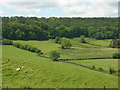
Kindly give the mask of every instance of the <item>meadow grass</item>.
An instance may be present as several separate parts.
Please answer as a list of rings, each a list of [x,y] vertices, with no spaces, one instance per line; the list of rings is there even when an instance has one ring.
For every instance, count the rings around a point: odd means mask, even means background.
[[[72,44],[72,45],[71,49],[61,49],[59,44],[54,43],[54,40],[42,41],[26,41],[18,40],[16,41],[16,40],[12,42],[17,42],[24,44],[28,44],[32,46],[36,47],[42,50],[43,54],[44,52],[43,56],[49,57],[49,54],[50,52],[55,50],[59,52],[61,55],[60,59],[74,59],[89,58],[112,58],[113,53],[118,52],[118,49],[112,48],[108,48],[104,47],[104,44],[103,47],[99,46],[91,45],[87,43],[81,43],[79,42],[79,38],[72,38],[74,39],[70,39]],[[95,41],[94,42],[98,43],[100,40],[98,40],[98,41],[94,39],[94,40],[91,39],[93,38],[89,38],[89,41]],[[101,40],[102,43],[103,42],[107,42],[107,44],[108,44],[110,40]]]
[[[107,74],[87,69],[79,66],[73,65],[67,63],[61,62],[54,62],[49,59],[44,58],[36,56],[36,54],[10,46],[6,45],[4,46],[3,47],[3,60],[2,64],[3,70],[3,88],[20,88],[18,87],[25,88],[47,88],[77,88],[75,87],[82,88],[103,88],[104,86],[107,88],[117,88],[118,86],[118,78],[114,76]],[[16,71],[16,68],[22,67],[20,66],[24,66],[24,68],[20,71]]]
[[[42,50],[43,53],[47,53],[52,51],[60,49],[57,47],[60,47],[60,45],[55,43],[51,40],[45,41],[36,41],[32,40],[28,41],[16,40],[12,41],[15,42],[24,44],[26,44],[39,48],[41,50]]]
[[[91,44],[97,45],[101,47],[109,47],[111,40],[112,39],[99,40],[97,40],[93,38],[86,38],[86,41]]]
[[[117,49],[107,48],[75,48],[71,49],[63,49],[65,50],[61,49],[57,51],[61,53],[61,57],[59,58],[64,59],[77,59],[92,58],[112,58],[113,53],[118,52],[118,50]]]
[[[92,60],[72,60],[67,62],[72,62],[86,66],[91,67],[94,65],[96,68],[96,69],[100,67],[101,67],[105,70],[108,71],[110,67],[111,68],[115,68],[113,69],[118,70],[118,59],[92,59],[94,60],[90,59]]]

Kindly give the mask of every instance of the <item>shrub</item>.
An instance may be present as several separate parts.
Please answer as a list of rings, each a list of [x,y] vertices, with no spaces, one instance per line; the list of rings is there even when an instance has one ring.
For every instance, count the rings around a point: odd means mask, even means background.
[[[3,39],[2,42],[3,45],[12,45],[13,43],[11,40],[7,39]]]
[[[93,64],[92,69],[92,70],[96,70],[94,69],[96,68]]]
[[[99,71],[103,72],[105,70],[101,67],[99,67],[98,70]]]
[[[20,44],[19,43],[19,48],[22,49],[24,49],[24,45]]]
[[[70,40],[66,38],[62,38],[61,43],[61,48],[64,49],[69,49],[72,45],[70,42]]]
[[[120,39],[113,39],[110,44],[109,46],[113,48],[120,48]]]
[[[23,47],[24,50],[27,50],[28,45],[25,44]]]
[[[21,49],[27,50],[31,52],[40,53],[38,54],[43,54],[40,49],[27,45],[28,44],[23,45],[19,43],[13,43],[13,47],[14,46]]]
[[[80,37],[80,43],[86,43],[85,38],[85,36],[83,35],[81,36]]]
[[[40,52],[36,54],[38,55],[36,56],[39,56],[44,53]]]
[[[115,70],[113,68],[109,68],[109,73],[111,74],[115,73]]]
[[[36,53],[40,53],[41,51],[41,50],[36,48],[35,51]]]
[[[114,53],[113,56],[114,59],[120,59],[120,53]]]
[[[57,51],[54,51],[50,52],[50,56],[49,54],[50,59],[54,60],[52,61],[58,61],[56,60],[60,57],[60,53],[56,52]]]
[[[31,46],[27,46],[27,50],[32,51],[30,52],[35,52],[35,49],[37,49]]]
[[[13,47],[14,46],[18,48],[20,47],[20,43],[13,43]]]
[[[56,37],[55,39],[55,43],[56,43],[60,44],[61,42],[61,38],[60,37]]]

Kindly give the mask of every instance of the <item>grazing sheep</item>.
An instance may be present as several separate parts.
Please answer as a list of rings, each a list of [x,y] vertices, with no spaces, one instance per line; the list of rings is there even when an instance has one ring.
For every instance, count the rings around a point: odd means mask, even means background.
[[[21,62],[24,63],[26,63],[26,61]]]
[[[22,68],[17,68],[16,71],[20,71],[21,69]]]
[[[21,69],[25,68],[23,67],[25,66],[21,66]]]
[[[24,68],[24,66],[20,66],[22,67],[16,69],[16,71],[19,71]]]
[[[33,69],[30,69],[30,71],[33,71]]]

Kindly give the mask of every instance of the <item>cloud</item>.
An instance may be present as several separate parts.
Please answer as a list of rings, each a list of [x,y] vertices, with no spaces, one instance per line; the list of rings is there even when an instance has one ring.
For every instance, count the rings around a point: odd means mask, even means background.
[[[51,8],[56,7],[56,3],[54,2],[3,2],[2,5],[3,6],[7,8],[10,8],[15,10],[19,12],[24,12],[33,13],[37,13],[41,11],[42,9],[47,8]]]
[[[46,14],[50,12],[50,10],[59,8],[63,11],[65,15],[63,16],[72,17],[92,17],[109,16],[117,16],[118,14],[118,6],[117,8],[118,2],[120,0],[43,0],[45,1],[41,0],[26,0],[28,1],[21,0],[17,1],[19,0],[11,0],[13,1],[3,0],[5,1],[1,2],[0,3],[2,3],[1,5],[7,8],[12,8],[10,9],[16,10],[16,12],[28,13],[28,15],[32,15],[36,13],[44,13]],[[54,12],[58,12],[60,11],[55,11],[52,13],[54,16]]]
[[[4,15],[6,13],[2,10],[0,10],[0,16]]]
[[[90,2],[81,2],[78,0],[77,0],[74,2],[75,1],[71,2],[66,1],[65,3],[61,2],[60,1],[60,6],[64,11],[66,16],[81,17],[94,17],[109,16],[117,16],[118,14],[118,3],[116,2],[108,2],[111,0],[107,0],[107,2],[92,2],[95,0],[90,0]]]

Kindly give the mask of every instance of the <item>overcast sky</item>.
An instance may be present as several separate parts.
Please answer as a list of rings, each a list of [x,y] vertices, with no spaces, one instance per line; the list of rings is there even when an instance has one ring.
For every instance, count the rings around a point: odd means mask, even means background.
[[[6,0],[2,1],[2,0],[0,2],[0,16],[27,16],[32,17],[30,16],[45,17],[77,17],[117,17],[118,15],[118,1],[120,0],[31,0],[27,1],[23,0],[15,0],[9,1],[11,0]]]

